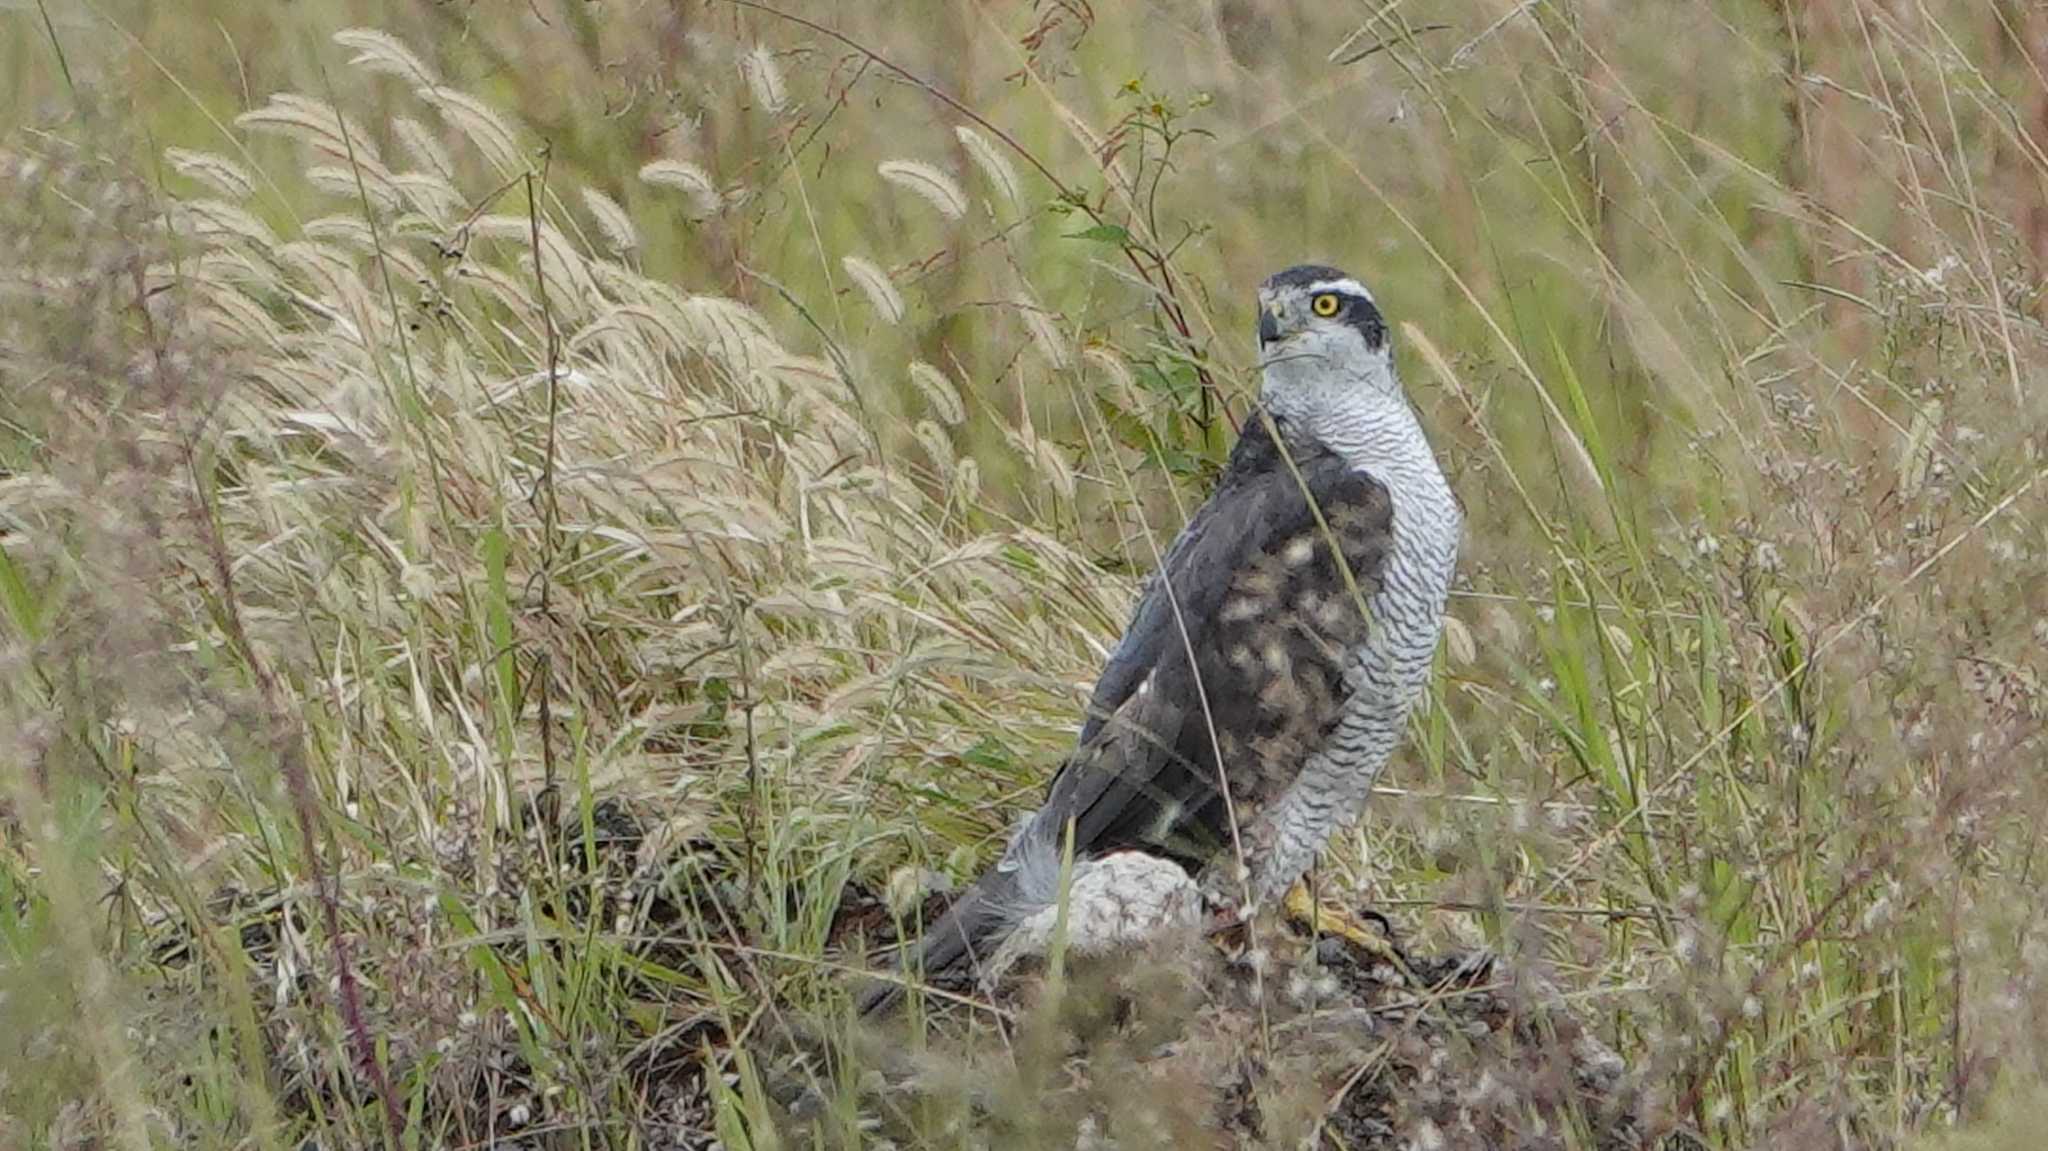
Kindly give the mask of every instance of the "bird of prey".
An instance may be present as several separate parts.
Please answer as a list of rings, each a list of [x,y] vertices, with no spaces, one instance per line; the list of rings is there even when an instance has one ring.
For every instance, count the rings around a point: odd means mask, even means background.
[[[916,957],[927,980],[956,983],[987,963],[1011,933],[1056,905],[1068,835],[1074,852],[1069,893],[1101,888],[1122,876],[1156,876],[1157,866],[1133,868],[1118,853],[1137,852],[1184,867],[1214,918],[1247,920],[1264,903],[1294,889],[1332,834],[1358,817],[1428,678],[1456,561],[1461,519],[1458,505],[1396,375],[1386,322],[1367,287],[1335,268],[1304,264],[1270,276],[1259,290],[1260,397],[1213,492],[1170,546],[1097,682],[1075,748],[1054,777],[1042,808],[1018,823],[1001,858],[926,932]],[[887,982],[865,992],[862,1013],[876,1013],[897,999],[901,985]]]

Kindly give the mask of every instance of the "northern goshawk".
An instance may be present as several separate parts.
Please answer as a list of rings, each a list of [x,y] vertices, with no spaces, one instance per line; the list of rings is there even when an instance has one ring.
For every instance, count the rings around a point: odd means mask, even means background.
[[[1124,893],[1135,901],[1166,900],[1138,917],[1188,917],[1199,904],[1222,918],[1243,918],[1298,883],[1332,834],[1358,817],[1427,682],[1456,561],[1460,510],[1396,375],[1386,322],[1368,289],[1336,268],[1298,265],[1270,277],[1259,290],[1260,408],[1247,421],[1216,488],[1169,548],[1097,682],[1075,749],[1055,776],[1043,807],[1017,825],[1001,858],[925,934],[917,957],[927,980],[955,981],[999,955],[1012,935],[1045,935],[1060,893],[1061,858],[1072,825],[1074,914],[1084,892],[1107,899],[1112,922],[1122,915],[1116,884],[1152,885]],[[864,1014],[894,1002],[899,986],[876,984],[861,999]],[[1160,875],[1181,876],[1181,891]]]

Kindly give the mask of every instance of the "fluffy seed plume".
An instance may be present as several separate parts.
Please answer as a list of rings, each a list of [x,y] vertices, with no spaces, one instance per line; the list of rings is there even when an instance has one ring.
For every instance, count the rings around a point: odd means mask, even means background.
[[[948,219],[960,219],[965,215],[968,203],[964,193],[951,177],[933,165],[912,160],[892,160],[881,163],[876,170],[885,180],[920,197]]]
[[[212,199],[195,199],[179,203],[171,214],[176,228],[224,246],[228,238],[240,238],[259,250],[270,250],[278,246],[279,240],[273,231],[255,216],[234,204]]]
[[[913,433],[941,477],[949,475],[955,466],[956,458],[950,437],[937,422],[930,420],[918,420],[914,426]]]
[[[606,242],[614,253],[623,253],[636,250],[639,245],[636,229],[624,208],[604,192],[592,187],[584,187],[581,191],[585,206],[606,238]]]
[[[957,425],[965,421],[966,415],[963,399],[951,380],[941,369],[921,361],[914,361],[909,368],[910,379],[922,396],[934,416],[947,426]]]
[[[239,126],[293,137],[338,160],[368,165],[378,163],[379,158],[372,139],[355,121],[346,119],[332,107],[319,101],[292,93],[274,93],[266,105],[241,114],[235,120]]]
[[[787,95],[782,74],[771,53],[765,46],[758,45],[741,58],[741,71],[755,102],[769,113],[780,113],[786,105]]]
[[[842,258],[842,267],[866,297],[874,311],[890,325],[900,324],[905,314],[904,301],[885,270],[864,258],[850,255]]]
[[[380,168],[364,164],[355,166],[329,165],[314,165],[305,169],[304,176],[310,186],[328,195],[347,200],[364,196],[380,210],[390,210],[398,205],[400,198],[389,174]]]
[[[1131,402],[1137,395],[1135,381],[1128,366],[1118,354],[1105,347],[1091,346],[1083,350],[1082,357],[1085,363],[1095,368],[1114,388],[1120,401],[1125,402],[1126,406],[1132,406]]]
[[[253,182],[246,170],[234,162],[215,153],[173,147],[164,152],[165,161],[179,174],[204,184],[214,191],[231,200],[246,200],[253,193]]]
[[[317,187],[321,186],[321,174],[325,172],[335,176],[334,192],[354,201],[365,192],[376,205],[387,208],[396,206],[400,199],[392,172],[381,163],[365,160],[331,165],[311,165],[305,171],[308,181]]]
[[[705,218],[715,213],[720,205],[720,192],[707,172],[695,164],[678,160],[657,160],[644,165],[638,173],[641,180],[653,185],[675,189],[684,192],[691,202],[693,219]]]
[[[458,214],[467,211],[467,202],[461,193],[438,174],[414,171],[393,175],[392,185],[419,214],[434,227],[444,227]]]
[[[1070,500],[1076,495],[1076,477],[1072,467],[1061,450],[1050,440],[1038,439],[1034,446],[1034,463],[1042,476],[1062,498]]]
[[[953,475],[953,486],[955,494],[962,503],[971,504],[979,500],[981,487],[979,463],[975,458],[970,456],[958,459]]]
[[[413,117],[402,116],[393,120],[393,130],[405,152],[418,167],[446,179],[454,176],[454,167],[446,149],[431,128]]]
[[[1022,205],[1021,184],[1016,170],[995,144],[971,127],[963,125],[955,128],[956,136],[986,180],[1013,206]]]
[[[1925,484],[1934,455],[1943,406],[1939,400],[1931,399],[1922,403],[1915,412],[1906,437],[1900,445],[1897,469],[1898,484],[1901,491],[1909,495],[1917,494]]]
[[[1476,644],[1471,631],[1465,624],[1454,616],[1447,615],[1444,620],[1443,636],[1449,658],[1453,665],[1461,667],[1469,666],[1476,660]]]
[[[1021,298],[1014,302],[1016,309],[1036,350],[1049,366],[1057,370],[1065,370],[1072,362],[1071,351],[1067,338],[1061,331],[1054,315],[1031,300]]]
[[[353,247],[361,251],[374,252],[376,245],[376,237],[368,221],[356,216],[328,216],[306,221],[301,228],[301,233],[305,238]]]
[[[348,63],[367,72],[397,76],[419,87],[437,86],[440,82],[437,73],[399,40],[385,32],[368,28],[353,28],[334,33],[333,41],[358,52]]]
[[[503,175],[518,170],[523,164],[516,135],[490,107],[468,93],[445,87],[423,87],[416,92],[419,97],[436,108],[448,122],[464,134],[492,166]]]

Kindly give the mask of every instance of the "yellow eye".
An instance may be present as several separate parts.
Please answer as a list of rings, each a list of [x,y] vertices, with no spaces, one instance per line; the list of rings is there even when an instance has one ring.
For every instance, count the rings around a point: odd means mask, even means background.
[[[1312,311],[1316,316],[1326,318],[1336,315],[1340,309],[1341,303],[1340,297],[1334,293],[1323,293],[1315,296],[1311,303]]]

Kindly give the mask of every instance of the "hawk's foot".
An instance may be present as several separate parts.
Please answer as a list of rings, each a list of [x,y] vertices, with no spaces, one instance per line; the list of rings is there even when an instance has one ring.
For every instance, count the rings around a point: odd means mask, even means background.
[[[1318,901],[1311,893],[1307,879],[1297,881],[1288,891],[1283,904],[1287,920],[1314,935],[1338,937],[1365,953],[1392,965],[1407,978],[1410,974],[1406,957],[1392,940],[1385,919],[1374,913],[1371,918],[1378,921],[1378,927],[1368,926],[1364,918],[1330,902]]]

